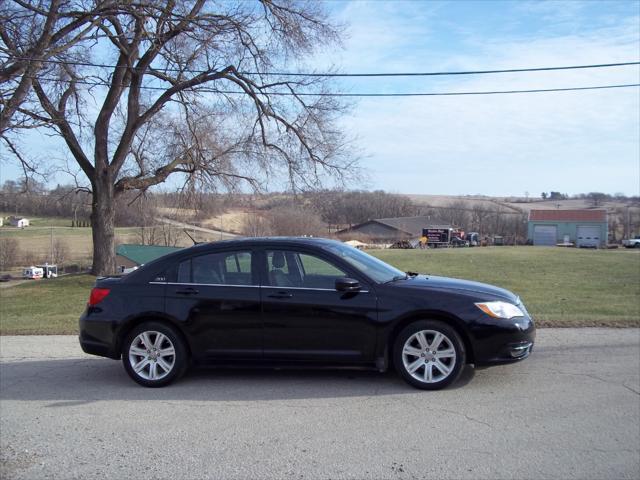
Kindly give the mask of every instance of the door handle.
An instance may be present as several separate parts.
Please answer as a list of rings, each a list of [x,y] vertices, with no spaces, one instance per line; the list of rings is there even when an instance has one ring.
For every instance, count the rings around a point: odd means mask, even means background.
[[[268,298],[281,299],[293,298],[292,297],[294,296],[290,293],[286,292],[280,292],[276,293],[268,295]]]
[[[190,287],[180,290],[178,290],[174,293],[181,295],[194,295],[199,293],[199,291],[197,289]]]

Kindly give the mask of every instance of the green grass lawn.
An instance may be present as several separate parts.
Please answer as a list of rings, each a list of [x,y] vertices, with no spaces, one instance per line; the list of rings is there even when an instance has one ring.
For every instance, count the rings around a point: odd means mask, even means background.
[[[640,252],[622,249],[614,250],[599,250],[544,247],[488,247],[478,248],[416,250],[379,250],[370,253],[403,270],[467,279],[494,284],[510,290],[521,296],[527,308],[541,326],[640,326]]]
[[[511,290],[520,295],[539,326],[640,326],[640,252],[627,250],[608,251],[525,247],[489,247],[483,248],[422,250],[378,250],[371,253],[403,270],[462,278],[492,283]],[[50,280],[32,281],[13,287],[0,289],[0,334],[77,334],[77,319],[84,309],[94,277],[81,275]]]
[[[47,280],[33,280],[10,288],[0,288],[0,334],[4,335],[13,334],[27,335],[32,334],[77,334],[78,320],[87,302],[90,290],[96,278],[89,275],[75,275]]]

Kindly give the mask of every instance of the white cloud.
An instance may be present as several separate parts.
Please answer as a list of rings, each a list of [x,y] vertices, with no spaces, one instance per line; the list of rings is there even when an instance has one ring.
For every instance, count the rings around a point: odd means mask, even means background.
[[[356,132],[370,157],[366,161],[373,171],[374,186],[397,191],[417,193],[458,193],[519,194],[553,189],[573,193],[596,190],[638,194],[640,186],[640,94],[638,88],[594,91],[516,95],[402,98],[369,98],[359,101],[353,116],[345,121],[346,128]],[[429,70],[445,69],[453,65],[460,69],[529,67],[634,61],[640,57],[638,21],[636,17],[620,21],[615,25],[571,34],[546,36],[527,35],[525,39],[476,37],[475,33],[467,33],[465,38],[476,46],[471,51],[459,52],[440,64],[429,62]],[[636,66],[618,68],[461,77],[398,82],[394,86],[385,81],[382,88],[415,91],[471,91],[569,87],[629,83],[640,83],[640,69]],[[415,29],[407,16],[395,19],[368,9],[365,16],[353,17],[358,49],[348,49],[343,58],[346,65],[357,65],[361,71],[381,71],[378,62],[387,56],[382,44],[388,44],[394,53],[411,43],[427,28],[421,23]],[[416,58],[434,57],[426,48],[407,49],[408,55],[397,59],[396,64],[407,67]],[[378,39],[362,34],[372,25],[395,23],[406,26],[389,29]],[[380,84],[371,82],[354,85],[354,90],[380,91]]]

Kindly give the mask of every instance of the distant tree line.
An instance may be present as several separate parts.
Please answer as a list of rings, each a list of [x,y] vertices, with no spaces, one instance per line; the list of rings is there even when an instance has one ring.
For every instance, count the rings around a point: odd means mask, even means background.
[[[351,191],[334,189],[294,194],[287,193],[251,194],[239,193],[227,194],[193,191],[126,193],[117,198],[116,225],[120,227],[137,227],[139,244],[177,245],[184,239],[182,228],[165,224],[162,219],[170,219],[196,225],[207,219],[233,209],[254,212],[247,216],[240,233],[251,236],[276,235],[298,235],[327,236],[338,230],[373,219],[421,215],[430,217],[434,223],[446,223],[488,236],[504,236],[509,243],[522,243],[526,241],[528,214],[526,210],[488,198],[474,202],[462,199],[453,201],[443,206],[417,205],[408,196],[381,191]],[[74,185],[59,185],[51,189],[33,180],[7,180],[0,188],[0,211],[10,214],[63,217],[69,219],[69,225],[89,225],[91,196]],[[608,207],[610,240],[614,242],[636,234],[640,225],[640,210],[637,197],[591,192],[570,197],[588,200],[591,206],[600,207],[607,201],[621,201],[621,205]],[[566,200],[568,195],[552,191],[547,195],[547,199]]]
[[[7,180],[0,188],[0,211],[15,215],[28,215],[48,217],[60,217],[69,219],[69,226],[90,226],[91,202],[91,195],[82,188],[72,185],[59,185],[50,189],[36,180],[23,178],[16,180]],[[174,192],[168,193],[158,192],[142,194],[131,192],[119,196],[116,202],[115,223],[117,227],[140,226],[149,226],[157,223],[156,217],[161,216],[178,220],[184,220],[185,211],[189,211],[189,220],[203,219],[223,212],[232,202],[229,196],[198,192]]]
[[[296,235],[325,236],[337,230],[373,219],[417,215],[418,209],[407,196],[389,193],[381,190],[371,191],[323,190],[303,193],[294,198],[290,195],[276,194],[267,197],[267,201],[261,203],[254,213],[247,218],[242,233],[250,236],[273,235]]]

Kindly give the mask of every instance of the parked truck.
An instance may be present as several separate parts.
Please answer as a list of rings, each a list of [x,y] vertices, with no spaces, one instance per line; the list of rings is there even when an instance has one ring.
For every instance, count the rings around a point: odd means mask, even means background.
[[[422,231],[423,236],[427,238],[427,246],[432,248],[443,247],[459,247],[468,246],[464,233],[462,230],[445,226],[433,226],[435,227],[425,228]]]
[[[633,238],[624,240],[622,241],[622,245],[627,248],[640,248],[640,235],[638,235]]]

